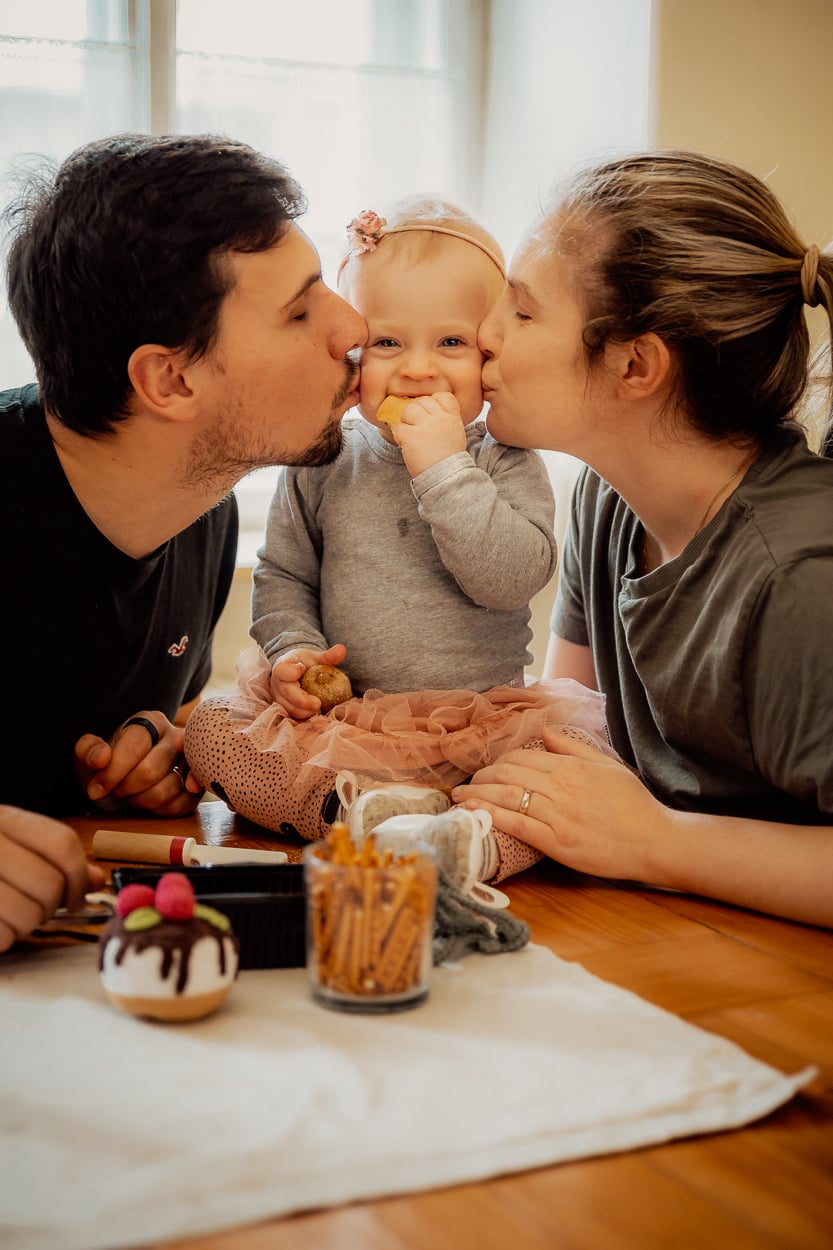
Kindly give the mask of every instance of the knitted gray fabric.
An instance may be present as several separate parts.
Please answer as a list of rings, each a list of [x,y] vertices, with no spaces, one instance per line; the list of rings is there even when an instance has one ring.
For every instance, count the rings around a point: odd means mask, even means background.
[[[448,961],[454,961],[474,951],[489,954],[518,950],[528,943],[530,936],[529,926],[505,910],[490,908],[461,893],[445,872],[440,870],[438,876],[438,888],[433,945],[433,961],[435,965]]]

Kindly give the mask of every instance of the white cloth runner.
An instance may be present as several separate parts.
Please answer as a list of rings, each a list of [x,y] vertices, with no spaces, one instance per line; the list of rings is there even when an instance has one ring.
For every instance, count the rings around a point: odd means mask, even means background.
[[[0,1241],[6,1250],[98,1250],[202,1233],[307,1208],[445,1185],[736,1126],[762,1116],[791,1097],[815,1072],[785,1076],[735,1047],[535,946],[512,954],[470,956],[457,966],[435,969],[429,1002],[409,1012],[385,1017],[348,1017],[313,1004],[303,969],[242,972],[222,1011],[188,1026],[149,1024],[121,1014],[108,1005],[98,979],[94,946],[8,954],[0,960]]]

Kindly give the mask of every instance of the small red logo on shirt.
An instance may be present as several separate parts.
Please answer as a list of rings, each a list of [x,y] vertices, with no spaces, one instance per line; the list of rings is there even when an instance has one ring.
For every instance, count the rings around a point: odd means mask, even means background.
[[[169,654],[175,657],[181,656],[185,653],[189,640],[189,635],[183,635],[179,642],[171,645],[168,649]]]

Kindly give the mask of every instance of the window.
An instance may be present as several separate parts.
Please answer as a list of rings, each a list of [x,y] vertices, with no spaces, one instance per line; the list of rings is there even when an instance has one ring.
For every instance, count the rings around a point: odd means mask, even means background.
[[[411,191],[437,189],[481,213],[509,254],[552,179],[580,159],[644,146],[648,135],[650,0],[432,0],[100,0],[0,0],[0,190],[5,204],[11,191],[6,172],[23,153],[41,153],[58,161],[83,142],[112,131],[220,131],[244,140],[286,162],[309,194],[309,211],[303,222],[321,252],[325,276],[332,282],[344,239],[344,225],[358,211]],[[254,554],[276,471],[262,469],[237,486],[245,532],[240,556]],[[30,379],[32,368],[0,295],[0,389]]]
[[[4,206],[14,190],[13,167],[43,155],[59,160],[84,141],[112,131],[147,128],[147,34],[134,5],[123,0],[30,0],[25,4],[0,0],[0,186]],[[0,302],[0,388],[31,379],[32,366],[9,315],[4,290]]]
[[[320,250],[325,276],[332,282],[344,242],[344,225],[361,209],[417,189],[439,189],[467,203],[474,203],[477,145],[469,118],[480,75],[478,30],[471,17],[481,7],[458,0],[319,0],[305,5],[289,0],[157,0],[0,0],[0,164],[4,204],[14,191],[8,172],[28,152],[59,160],[92,137],[120,130],[199,132],[228,133],[284,160],[304,187],[310,202],[303,224]],[[30,379],[33,371],[4,302],[0,306],[0,362],[3,386]],[[261,525],[276,471],[262,470],[238,486],[244,528]]]

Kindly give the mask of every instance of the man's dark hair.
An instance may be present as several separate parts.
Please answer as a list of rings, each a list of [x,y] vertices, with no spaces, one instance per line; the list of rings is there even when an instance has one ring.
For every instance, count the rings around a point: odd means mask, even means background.
[[[221,303],[231,286],[231,269],[223,261],[228,252],[256,253],[273,247],[307,206],[302,189],[283,165],[239,142],[220,136],[155,136],[122,134],[96,141],[77,150],[53,173],[35,179],[5,214],[13,236],[7,262],[9,304],[22,337],[34,361],[43,405],[73,430],[90,435],[109,432],[127,413],[131,388],[126,368],[132,352],[145,342],[180,349],[192,360],[209,351],[216,334]]]

